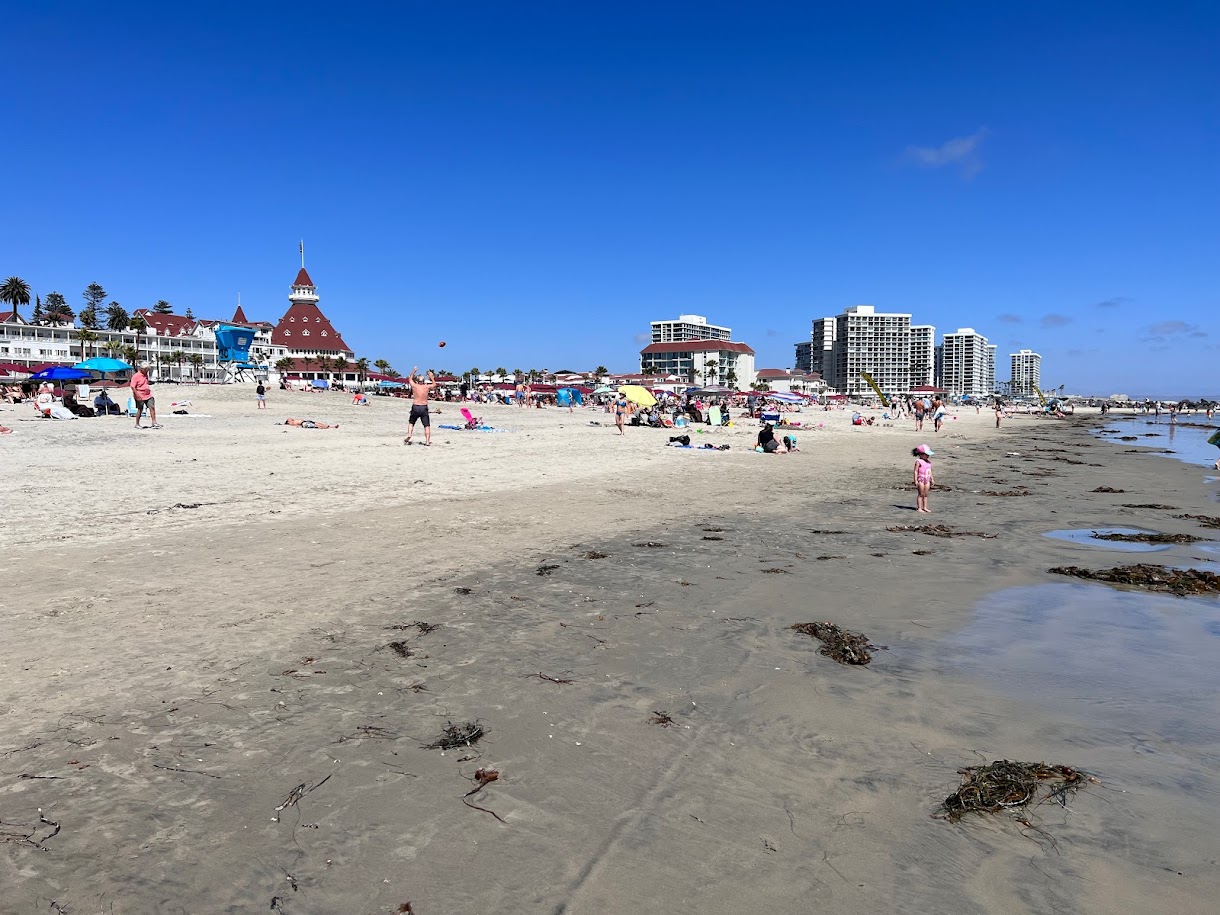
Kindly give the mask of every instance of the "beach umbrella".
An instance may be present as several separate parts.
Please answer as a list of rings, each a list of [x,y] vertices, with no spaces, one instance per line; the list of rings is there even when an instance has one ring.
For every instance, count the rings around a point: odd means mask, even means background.
[[[74,365],[75,369],[102,373],[107,374],[119,372],[130,371],[133,367],[122,360],[106,357],[94,357]]]
[[[597,395],[611,394],[615,393],[615,389],[611,387],[603,385],[597,388],[593,393]]]
[[[767,398],[786,403],[802,403],[802,398],[795,393],[781,392],[773,392],[765,395]]]
[[[644,387],[637,385],[623,385],[619,387],[618,392],[627,398],[631,402],[639,406],[646,407],[654,406],[657,402],[655,397]]]
[[[90,378],[88,372],[73,368],[61,366],[52,366],[30,376],[30,381],[53,381],[80,380]]]

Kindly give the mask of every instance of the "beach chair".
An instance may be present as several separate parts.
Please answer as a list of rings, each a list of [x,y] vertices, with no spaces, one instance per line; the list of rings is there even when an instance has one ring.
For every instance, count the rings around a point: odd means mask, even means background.
[[[137,411],[134,399],[132,396],[127,399],[126,410],[127,415],[133,417],[137,415]],[[176,406],[176,404],[171,404],[171,406]]]
[[[462,407],[460,412],[465,422],[465,428],[469,430],[477,429],[482,422],[481,418],[473,416],[468,408]]]

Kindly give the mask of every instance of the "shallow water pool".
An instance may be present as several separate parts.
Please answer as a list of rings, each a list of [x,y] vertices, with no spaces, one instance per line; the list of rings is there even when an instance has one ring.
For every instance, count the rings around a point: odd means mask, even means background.
[[[1046,532],[1045,537],[1069,542],[1073,544],[1125,552],[1155,552],[1168,550],[1171,545],[1106,540],[1095,538],[1093,534],[1127,534],[1152,533],[1147,530],[1127,528],[1097,528],[1093,529],[1069,529]]]

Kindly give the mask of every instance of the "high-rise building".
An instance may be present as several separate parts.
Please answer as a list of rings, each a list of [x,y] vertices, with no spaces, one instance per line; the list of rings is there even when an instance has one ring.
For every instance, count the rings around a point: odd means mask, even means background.
[[[873,306],[861,305],[848,308],[841,315],[817,319],[813,322],[810,371],[819,372],[831,388],[847,395],[871,393],[871,387],[861,374],[868,373],[885,393],[907,392],[910,387],[910,314],[880,313]]]
[[[687,342],[702,340],[712,340],[727,341],[731,340],[731,328],[708,324],[706,317],[698,315],[681,315],[675,320],[655,321],[651,322],[651,343]]]
[[[915,325],[910,328],[910,387],[931,386],[935,385],[935,327],[931,325]]]
[[[1040,389],[1040,355],[1028,349],[1022,349],[1017,353],[1010,354],[1011,372],[1011,393],[1015,396],[1029,396],[1036,395]]]
[[[971,328],[959,328],[956,333],[944,334],[941,384],[952,396],[986,397],[994,393],[994,369],[995,347],[989,344],[987,338]]]
[[[795,371],[802,373],[809,373],[813,371],[812,364],[813,355],[812,352],[812,344],[809,340],[795,344]]]

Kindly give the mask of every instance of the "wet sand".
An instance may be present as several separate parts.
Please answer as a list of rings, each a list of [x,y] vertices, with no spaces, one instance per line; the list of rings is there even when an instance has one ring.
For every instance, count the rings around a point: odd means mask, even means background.
[[[1120,665],[1141,651],[1139,639],[1105,625],[1105,585],[1067,583],[1045,569],[1066,562],[1100,568],[1137,560],[1128,553],[1046,539],[1049,529],[1120,527],[1208,535],[1178,513],[1216,513],[1198,469],[1090,438],[1085,423],[1016,419],[996,434],[984,417],[965,415],[939,437],[899,428],[803,432],[798,456],[746,455],[750,428],[714,434],[735,450],[708,454],[663,448],[667,434],[638,429],[619,443],[594,415],[484,411],[507,435],[450,434],[430,450],[401,447],[389,408],[359,415],[338,431],[281,430],[217,401],[211,423],[135,444],[115,431],[17,425],[21,435],[57,437],[65,459],[43,478],[32,464],[5,481],[4,631],[0,638],[0,876],[11,911],[128,912],[260,911],[390,913],[409,900],[415,912],[1017,912],[1212,911],[1220,820],[1214,673],[1189,704],[1182,670],[1156,684],[1154,662],[1186,638],[1199,665],[1220,660],[1205,638],[1215,600],[1148,598],[1172,625],[1130,682],[1078,672],[1065,696],[1044,660],[1010,651],[1014,642],[1053,644],[1058,665],[1094,651]],[[1006,757],[1078,765],[1102,778],[1065,810],[1046,804],[1031,813],[1036,832],[1001,816],[951,824],[931,817],[964,766]],[[840,622],[887,646],[867,669],[838,666],[787,626],[812,619]],[[912,512],[909,448],[926,439],[938,450],[931,517]],[[449,722],[479,722],[486,735],[471,749],[426,750]],[[949,539],[885,529],[924,522],[998,535]],[[1195,545],[1177,545],[1148,559],[1175,565],[1209,555]],[[1055,626],[1075,609],[1070,594],[1089,594],[1088,625]],[[500,771],[494,782],[462,804],[479,767]],[[29,459],[12,435],[2,445],[7,463]],[[334,401],[300,394],[294,416]],[[1176,511],[1121,508],[1155,501]],[[80,490],[82,472],[106,484]]]

